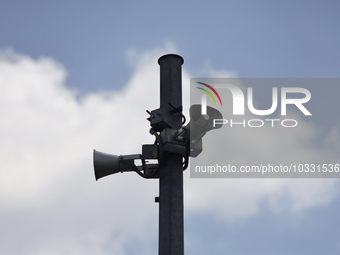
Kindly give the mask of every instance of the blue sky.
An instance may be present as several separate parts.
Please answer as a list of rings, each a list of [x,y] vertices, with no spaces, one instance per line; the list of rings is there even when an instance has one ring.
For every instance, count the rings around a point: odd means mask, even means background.
[[[336,1],[287,1],[278,3],[271,1],[174,1],[170,2],[150,1],[143,2],[135,1],[116,2],[112,1],[74,1],[70,2],[14,1],[2,4],[0,22],[1,33],[0,42],[3,47],[13,47],[16,51],[26,53],[33,57],[44,55],[50,56],[61,62],[69,71],[68,85],[85,91],[103,88],[109,89],[121,87],[131,74],[131,70],[125,63],[125,55],[128,50],[146,51],[162,45],[168,41],[173,42],[185,59],[185,67],[196,73],[205,61],[210,61],[214,68],[234,70],[242,77],[338,77],[339,53],[336,49],[340,39],[337,30],[339,22],[338,9],[340,4]]]
[[[21,255],[56,254],[89,254],[108,255],[157,254],[158,206],[152,202],[158,194],[158,184],[130,174],[114,176],[95,182],[92,167],[92,149],[118,154],[138,154],[142,144],[154,142],[148,133],[149,125],[145,111],[156,109],[159,103],[157,91],[159,76],[157,58],[166,53],[178,53],[184,58],[183,73],[183,90],[187,90],[190,77],[236,76],[241,77],[339,77],[340,60],[339,1],[262,1],[123,1],[2,1],[0,11],[0,108],[2,144],[0,148],[0,214],[0,253]],[[338,254],[340,250],[339,211],[340,207],[339,184],[337,180],[193,180],[185,173],[185,254],[290,254]],[[334,148],[339,148],[339,126],[325,136],[332,140]]]

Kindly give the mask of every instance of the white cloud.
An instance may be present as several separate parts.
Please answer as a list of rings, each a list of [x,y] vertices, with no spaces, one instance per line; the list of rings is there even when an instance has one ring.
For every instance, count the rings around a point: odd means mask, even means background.
[[[143,181],[135,174],[118,175],[96,183],[93,175],[92,150],[95,149],[120,154],[140,153],[142,143],[153,143],[153,138],[148,133],[147,114],[145,110],[151,107],[157,107],[157,97],[155,92],[144,87],[147,83],[151,87],[157,87],[157,78],[147,75],[128,86],[120,93],[104,92],[97,94],[90,94],[78,101],[74,93],[65,86],[66,73],[62,66],[52,59],[44,57],[34,60],[29,57],[8,51],[1,55],[0,66],[0,82],[1,122],[0,131],[2,139],[0,150],[1,159],[0,186],[1,219],[7,223],[0,231],[1,239],[1,254],[37,254],[41,253],[70,254],[107,254],[103,249],[105,242],[111,243],[110,236],[113,232],[117,236],[116,245],[109,248],[116,254],[123,254],[124,245],[130,237],[137,236],[148,237],[148,233],[156,235],[157,223],[157,207],[153,202],[153,196],[157,196],[157,183],[152,180]],[[157,74],[157,61],[155,66],[150,65],[146,68]],[[137,93],[129,88],[141,84]],[[145,235],[145,228],[154,228]],[[151,97],[143,104],[144,97]]]
[[[0,219],[3,225],[0,231],[0,253],[21,255],[58,254],[125,254],[125,247],[134,239],[141,240],[140,254],[149,254],[157,250],[158,207],[154,202],[154,197],[158,195],[158,182],[154,180],[145,180],[132,173],[117,174],[95,182],[92,164],[92,149],[115,154],[129,154],[140,153],[142,144],[153,143],[154,138],[148,134],[149,126],[146,110],[152,110],[159,107],[159,67],[157,63],[158,57],[169,52],[176,53],[175,47],[169,43],[166,47],[143,53],[133,52],[128,55],[129,62],[134,64],[135,72],[122,91],[118,92],[105,91],[89,94],[80,99],[76,99],[76,93],[65,86],[67,73],[61,64],[48,57],[42,57],[36,60],[9,50],[0,54],[0,133],[1,137],[0,156]],[[280,201],[288,194],[288,203],[283,207],[294,211],[329,203],[335,195],[334,181],[324,180],[309,181],[269,180],[207,180],[189,179],[187,170],[185,177],[186,210],[188,214],[194,213],[209,213],[214,216],[229,220],[246,218],[258,212],[261,202],[266,200],[273,210],[281,210]],[[189,103],[189,75],[183,67],[183,100],[186,114]]]

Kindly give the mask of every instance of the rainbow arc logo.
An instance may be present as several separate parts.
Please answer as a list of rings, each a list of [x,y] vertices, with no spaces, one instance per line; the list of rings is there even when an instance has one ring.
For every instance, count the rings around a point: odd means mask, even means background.
[[[220,97],[216,90],[211,86],[205,83],[199,82],[197,82],[197,83],[207,87],[208,88],[216,95],[222,107],[222,102]],[[216,106],[217,106],[216,100],[215,99],[212,93],[208,90],[204,88],[198,87],[195,88],[205,91],[213,100]]]

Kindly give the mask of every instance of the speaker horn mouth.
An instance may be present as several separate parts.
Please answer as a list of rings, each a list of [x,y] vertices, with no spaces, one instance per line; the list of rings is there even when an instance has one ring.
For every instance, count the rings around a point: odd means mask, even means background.
[[[191,120],[189,124],[190,124],[190,134],[194,136],[198,137],[207,132],[213,129],[217,129],[222,127],[222,124],[215,124],[214,121],[216,119],[221,119],[223,118],[221,112],[216,109],[212,107],[208,106],[207,107],[206,114],[202,115],[202,111],[201,110],[202,106],[200,105],[192,105],[189,110]]]
[[[96,180],[105,176],[112,174],[117,173],[120,171],[119,164],[119,156],[105,153],[98,151],[94,150],[93,153],[93,159],[95,176]]]

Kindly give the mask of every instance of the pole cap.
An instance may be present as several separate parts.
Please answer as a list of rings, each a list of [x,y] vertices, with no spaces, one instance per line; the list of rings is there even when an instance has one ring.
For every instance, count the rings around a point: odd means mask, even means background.
[[[181,64],[185,63],[184,62],[184,60],[180,55],[174,54],[167,54],[162,56],[158,59],[158,63],[160,66],[160,63],[161,59],[169,57],[176,57],[181,59]]]

